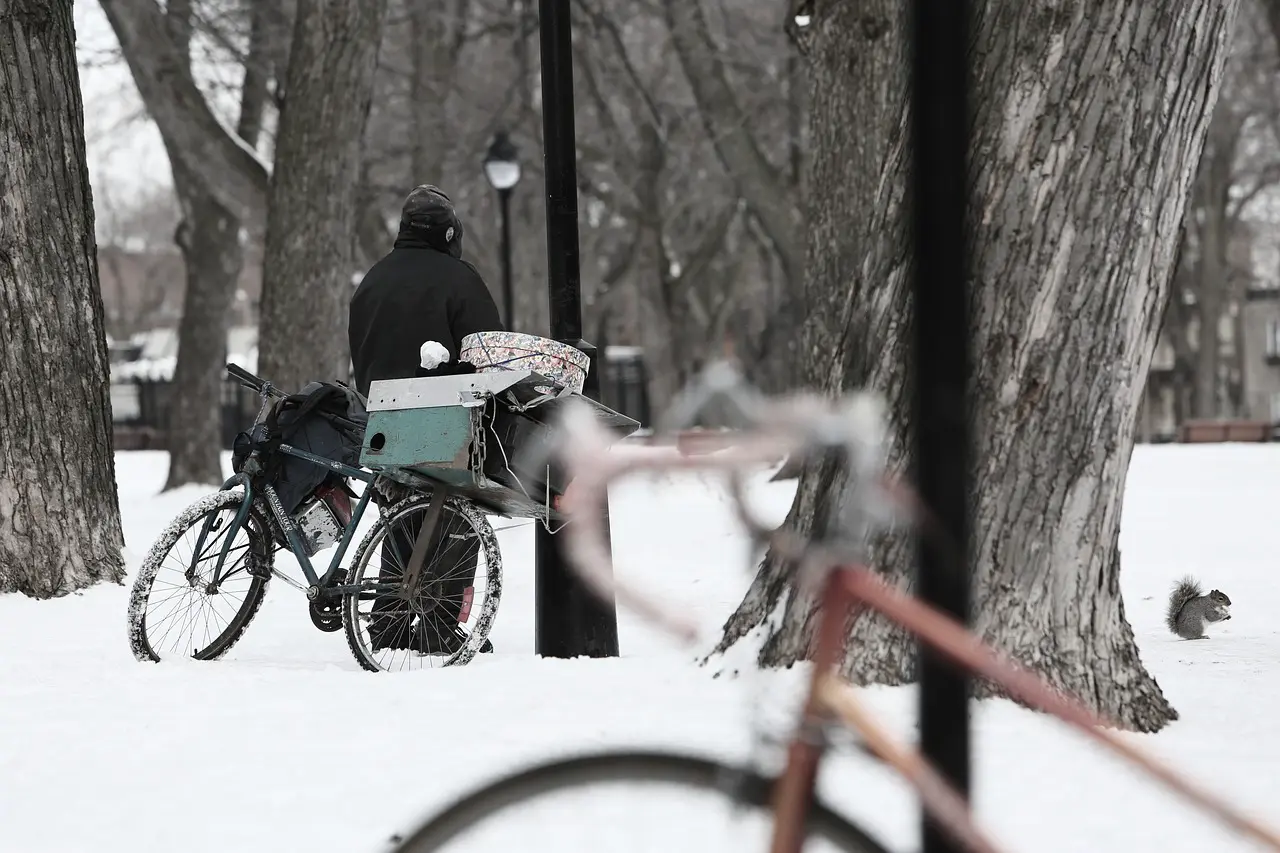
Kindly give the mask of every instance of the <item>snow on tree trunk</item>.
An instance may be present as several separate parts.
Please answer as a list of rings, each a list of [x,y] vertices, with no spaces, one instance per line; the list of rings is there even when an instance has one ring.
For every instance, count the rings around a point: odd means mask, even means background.
[[[972,333],[975,446],[974,628],[978,633],[1121,725],[1147,732],[1177,717],[1142,665],[1119,593],[1119,515],[1139,404],[1165,299],[1184,206],[1217,94],[1237,0],[1182,0],[1136,5],[1094,0],[1052,7],[1012,0],[978,2],[974,22],[972,211],[975,227]],[[894,0],[853,4],[818,0],[806,36],[811,60],[812,152],[807,290],[811,320],[805,338],[810,382],[829,389],[868,386],[887,395],[894,414],[893,466],[902,469],[908,433],[909,309],[904,13]],[[763,626],[762,665],[782,667],[806,656],[812,606],[789,596],[788,568],[768,554],[742,604],[726,625],[721,650]],[[915,679],[914,643],[880,617],[865,614],[852,625],[843,669],[856,683],[904,683]],[[788,522],[804,531],[823,532],[842,486],[840,473],[822,464],[805,466]],[[915,562],[901,537],[874,546],[873,563],[889,579],[910,590]]]
[[[352,291],[352,247],[363,132],[370,107],[375,67],[387,0],[299,0],[271,180],[265,244],[259,346],[259,373],[290,392],[315,379],[345,378],[348,372],[347,311]]]
[[[38,597],[59,596],[104,580],[120,583],[123,577],[122,537],[115,481],[107,351],[97,265],[93,204],[86,162],[83,107],[76,62],[71,0],[12,0],[0,6],[0,221],[0,389],[0,593],[15,591]]]

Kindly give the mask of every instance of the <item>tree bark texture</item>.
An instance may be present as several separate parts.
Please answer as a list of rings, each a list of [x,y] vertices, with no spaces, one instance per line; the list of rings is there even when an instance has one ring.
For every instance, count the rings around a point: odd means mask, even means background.
[[[974,229],[972,311],[974,459],[973,630],[1125,728],[1154,731],[1177,716],[1143,666],[1119,596],[1119,518],[1138,407],[1164,306],[1183,210],[1217,95],[1237,1],[1175,0],[1159,4],[1122,4],[1093,0],[1058,7],[1012,0],[977,2],[972,32],[974,133],[970,175]],[[808,277],[810,380],[824,388],[868,387],[887,395],[893,415],[892,466],[901,470],[910,438],[907,416],[909,289],[903,4],[885,0],[854,4],[818,0],[810,26],[812,138]],[[740,609],[727,622],[722,649],[764,624],[763,665],[789,665],[808,653],[812,606],[788,593],[787,567],[768,554]],[[904,683],[915,679],[914,642],[882,618],[867,613],[852,624],[843,670],[857,683]],[[844,478],[829,465],[808,464],[803,472],[788,523],[819,536],[835,520]],[[910,590],[914,564],[902,537],[873,543],[872,563],[892,582]]]
[[[115,478],[103,304],[99,288],[93,206],[86,161],[83,106],[76,62],[71,0],[10,0],[0,5],[0,377],[0,544],[0,593],[15,591],[37,597],[60,596],[103,580],[119,583],[123,579],[122,536]]]
[[[310,380],[344,378],[348,372],[347,309],[352,289],[352,245],[363,133],[369,110],[386,0],[299,0],[271,183],[265,246],[259,348],[260,373],[287,390],[295,390]]]
[[[178,351],[168,429],[169,468],[165,488],[171,489],[194,483],[215,485],[223,480],[221,461],[222,393],[227,336],[232,307],[243,263],[243,251],[240,240],[241,222],[209,193],[177,147],[179,140],[163,136],[167,148],[183,218],[174,235],[187,267],[183,315],[178,330]],[[268,21],[260,6],[251,12],[249,53],[246,58],[237,133],[247,146],[256,147],[268,93]],[[181,72],[190,75],[190,41],[192,29],[191,0],[170,0],[166,12],[170,33],[185,63]]]

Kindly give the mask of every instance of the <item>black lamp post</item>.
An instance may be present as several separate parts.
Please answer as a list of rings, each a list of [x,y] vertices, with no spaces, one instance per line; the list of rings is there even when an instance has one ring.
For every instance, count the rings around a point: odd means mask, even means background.
[[[514,316],[512,270],[512,254],[510,230],[510,197],[522,174],[517,150],[505,130],[498,130],[484,160],[484,169],[487,180],[498,193],[501,215],[502,292],[503,298],[503,320],[508,330],[512,330]]]
[[[962,622],[969,622],[971,558],[969,552],[971,524],[969,467],[972,451],[966,398],[971,360],[968,325],[969,231],[968,98],[970,2],[915,0],[911,5],[911,191],[915,265],[913,279],[914,333],[914,420],[916,424],[914,474],[924,505],[931,507],[950,548],[943,553],[936,539],[923,538],[918,553],[917,592],[922,600]],[[969,680],[922,643],[918,654],[920,743],[925,756],[967,799],[970,777]],[[923,816],[921,850],[925,853],[959,853],[961,848],[932,817]]]
[[[582,338],[578,228],[577,181],[570,0],[539,0],[540,44],[548,250],[548,274],[550,337],[583,351],[591,360],[583,391],[586,396],[599,400],[601,366],[596,348]],[[617,657],[619,652],[615,601],[598,597],[569,569],[561,534],[552,534],[541,524],[535,528],[535,653],[544,657]]]

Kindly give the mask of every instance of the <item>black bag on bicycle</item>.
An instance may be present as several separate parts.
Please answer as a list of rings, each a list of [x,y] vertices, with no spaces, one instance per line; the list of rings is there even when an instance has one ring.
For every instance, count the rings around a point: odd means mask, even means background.
[[[307,384],[299,392],[278,400],[269,411],[265,423],[251,431],[238,434],[233,447],[233,469],[238,473],[253,450],[257,449],[264,472],[263,481],[274,487],[286,513],[292,514],[311,493],[331,476],[338,483],[342,479],[328,469],[299,458],[283,454],[277,449],[282,443],[330,460],[357,467],[368,415],[363,400],[352,388],[341,383],[316,381]]]

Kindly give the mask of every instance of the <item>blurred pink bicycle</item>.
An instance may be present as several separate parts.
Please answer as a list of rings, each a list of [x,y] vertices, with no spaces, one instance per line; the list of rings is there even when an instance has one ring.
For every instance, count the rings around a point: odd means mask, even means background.
[[[690,456],[673,447],[617,445],[586,406],[568,411],[554,447],[574,479],[560,505],[570,520],[568,530],[574,568],[600,596],[612,597],[687,644],[697,640],[697,628],[675,611],[614,576],[601,520],[608,484],[628,474],[671,470],[720,472],[724,477],[737,515],[757,546],[771,546],[795,562],[797,594],[812,596],[819,610],[808,692],[788,746],[785,770],[777,776],[689,755],[648,751],[612,751],[544,763],[501,779],[455,801],[404,838],[394,838],[396,853],[440,851],[456,840],[458,849],[477,850],[466,835],[498,816],[566,792],[587,793],[613,783],[633,791],[670,787],[689,797],[700,792],[764,819],[758,849],[776,853],[799,853],[810,842],[853,853],[887,853],[888,848],[867,831],[817,800],[814,791],[820,760],[840,729],[857,733],[861,749],[888,765],[912,786],[924,806],[955,839],[974,853],[994,853],[1001,848],[974,821],[968,804],[914,748],[893,738],[865,707],[854,688],[837,674],[849,622],[869,607],[907,629],[973,676],[988,679],[1016,699],[1062,720],[1239,832],[1280,852],[1280,835],[1129,743],[1076,700],[1061,695],[1035,674],[1010,662],[954,620],[889,586],[859,561],[865,536],[901,518],[928,523],[927,515],[908,487],[887,478],[884,445],[885,421],[879,399],[858,393],[834,402],[806,394],[775,401],[756,393],[728,364],[716,364],[684,396],[670,419],[678,425],[690,422],[711,402],[731,411],[746,425],[735,443],[710,454]],[[745,474],[788,455],[814,459],[820,454],[839,454],[850,478],[843,536],[811,541],[763,522],[746,500]],[[645,826],[673,823],[646,813]],[[579,820],[596,815],[593,808],[577,810]]]

